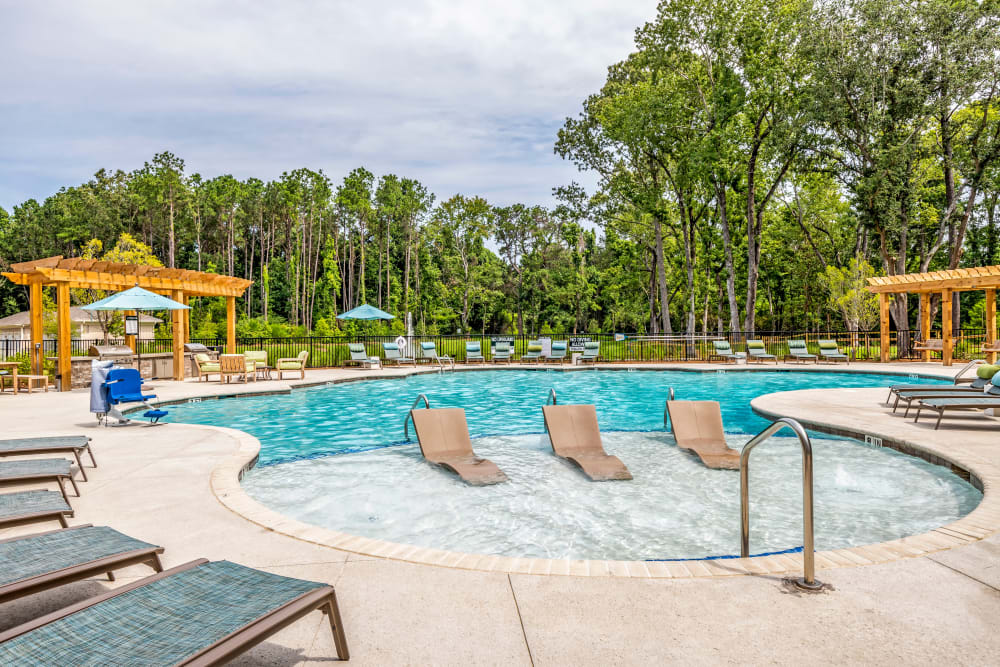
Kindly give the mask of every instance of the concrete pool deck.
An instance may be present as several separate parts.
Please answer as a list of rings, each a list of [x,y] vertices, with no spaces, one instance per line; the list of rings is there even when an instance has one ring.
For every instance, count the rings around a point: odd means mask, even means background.
[[[801,557],[788,556],[728,561],[723,564],[589,561],[585,573],[570,561],[486,558],[391,545],[398,552],[374,554],[387,543],[347,537],[275,514],[245,496],[235,478],[253,455],[257,441],[240,432],[202,426],[99,428],[87,410],[87,392],[0,395],[5,437],[74,433],[91,435],[98,464],[82,487],[72,524],[110,525],[134,537],[164,546],[166,567],[197,558],[226,559],[289,576],[328,582],[336,586],[354,664],[538,664],[750,663],[937,662],[978,663],[1000,647],[993,620],[1000,612],[1000,518],[995,481],[1000,478],[1000,421],[983,418],[946,420],[940,431],[891,415],[882,403],[884,388],[792,391],[758,398],[752,404],[761,413],[795,417],[810,425],[882,437],[884,442],[945,460],[979,479],[986,493],[982,504],[966,518],[928,534],[884,544],[817,554],[817,577],[832,587],[819,595],[799,594],[783,580],[799,573]],[[272,637],[240,660],[246,664],[296,664],[330,659],[334,652],[328,627],[317,613]],[[109,584],[94,579],[3,605],[1,629],[105,590]],[[226,385],[191,382],[151,382],[162,401],[223,394],[287,391],[296,381]],[[378,371],[320,370],[307,372],[306,384],[409,374],[410,369]],[[847,370],[951,375],[956,371],[936,364],[856,364]],[[50,523],[0,531],[1,537],[52,529]],[[113,587],[147,573],[138,566],[122,573]],[[682,370],[721,369],[717,365],[683,365]],[[834,370],[830,365],[809,366],[805,370]],[[677,368],[642,364],[641,368]]]

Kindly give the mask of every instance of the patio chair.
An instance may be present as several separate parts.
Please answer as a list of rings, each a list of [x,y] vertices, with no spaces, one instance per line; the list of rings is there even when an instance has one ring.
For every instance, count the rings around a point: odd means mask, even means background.
[[[589,362],[594,364],[598,361],[600,353],[600,341],[589,341],[584,343],[584,349],[579,359],[580,364]]]
[[[991,378],[1000,370],[1000,366],[986,364],[981,360],[973,360],[960,369],[953,378],[953,385],[931,384],[915,384],[911,383],[905,384],[895,384],[890,386],[886,404],[892,399],[892,395],[901,391],[936,390],[946,387],[954,388],[963,384],[970,384],[971,387],[982,391]],[[976,374],[972,376],[965,376],[966,371],[977,366]]]
[[[162,571],[159,555],[163,553],[163,548],[134,539],[107,527],[96,527],[88,524],[59,530],[0,540],[0,603],[106,573],[110,581],[114,581],[113,571],[138,564],[147,564],[156,572]]]
[[[466,341],[465,346],[465,359],[466,363],[470,363],[474,361],[485,363],[486,360],[482,353],[481,344],[479,341]]]
[[[604,450],[594,405],[546,405],[542,408],[545,425],[553,451],[556,455],[577,465],[592,481],[631,480],[632,475],[622,461],[615,456],[607,454]]]
[[[223,665],[283,628],[316,610],[328,614],[338,657],[347,661],[349,654],[334,589],[325,584],[289,578],[224,561],[211,562],[201,559],[161,572],[30,621],[0,633],[0,664],[76,664]]]
[[[568,346],[567,341],[552,341],[550,354],[543,359],[546,363],[551,361],[562,364],[565,360],[567,355]]]
[[[309,355],[309,351],[303,350],[295,358],[282,358],[277,360],[275,366],[279,380],[283,379],[284,373],[291,372],[299,372],[300,379],[304,379],[304,373]]]
[[[73,453],[83,480],[88,482],[85,468],[82,463],[81,454],[86,451],[92,463],[91,467],[97,467],[90,444],[89,436],[76,435],[72,436],[55,436],[8,439],[0,440],[0,457],[58,453]]]
[[[4,485],[37,482],[52,482],[58,485],[60,493],[68,505],[69,501],[65,488],[65,480],[69,481],[73,487],[76,497],[80,496],[79,488],[73,478],[72,465],[68,459],[62,458],[55,458],[51,459],[32,459],[0,462],[0,484]]]
[[[265,379],[269,376],[268,358],[268,354],[266,350],[259,350],[257,351],[246,351],[243,353],[249,362],[253,362],[254,373],[257,378],[264,377]]]
[[[355,364],[362,368],[366,368],[381,367],[381,359],[378,357],[373,357],[369,356],[364,345],[360,343],[352,343],[348,345],[350,355],[350,359],[345,361],[345,365],[350,364]]]
[[[477,456],[472,448],[464,408],[446,408],[432,409],[412,409],[410,413],[413,422],[421,452],[425,459],[455,473],[467,484],[479,486],[500,483],[508,480],[507,476],[492,462]]]
[[[208,354],[204,353],[197,353],[193,355],[198,373],[197,374],[198,381],[204,380],[208,381],[210,374],[220,374],[221,368],[219,360],[212,360]],[[221,382],[221,374],[220,379]]]
[[[448,363],[453,369],[455,364],[453,357],[447,355],[439,355],[436,349],[436,343],[429,341],[422,341],[420,344],[421,358],[429,363],[436,362],[443,368]]]
[[[404,356],[400,349],[398,344],[393,342],[394,343],[382,343],[386,363],[387,362],[391,362],[397,365],[409,364],[415,366],[416,364],[415,359]]]
[[[0,528],[10,527],[48,520],[57,520],[64,528],[68,526],[66,516],[73,517],[74,511],[59,492],[44,490],[31,490],[4,494],[0,494]]]
[[[689,401],[667,400],[666,407],[670,424],[677,446],[681,449],[694,452],[706,467],[717,469],[739,469],[741,452],[728,446],[725,436],[720,406],[717,401]]]
[[[777,365],[778,361],[776,356],[767,352],[765,344],[763,340],[747,340],[746,346],[748,357],[748,361],[752,361],[756,360],[762,363],[766,360],[773,360]]]
[[[787,343],[790,357],[803,363],[808,360],[814,360],[814,362],[818,363],[818,356],[808,352],[807,343],[803,340],[788,340]]]
[[[850,360],[848,355],[841,352],[835,340],[819,340],[818,342],[820,351],[819,354],[820,357],[833,362],[839,361],[843,361],[849,364]]]
[[[735,352],[734,352],[729,342],[725,340],[713,340],[713,353],[709,356],[709,360],[716,359],[721,359],[727,362],[731,361],[735,363],[742,356]]]
[[[220,370],[220,380],[228,384],[234,376],[241,377],[244,383],[252,380],[256,381],[256,363],[250,360],[242,354],[223,354],[219,356]]]
[[[543,346],[540,341],[529,341],[525,354],[521,356],[520,360],[523,364],[525,362],[540,361],[542,357]]]
[[[495,343],[492,362],[496,363],[500,361],[504,361],[508,364],[512,363],[513,357],[510,343],[506,341],[499,341]]]

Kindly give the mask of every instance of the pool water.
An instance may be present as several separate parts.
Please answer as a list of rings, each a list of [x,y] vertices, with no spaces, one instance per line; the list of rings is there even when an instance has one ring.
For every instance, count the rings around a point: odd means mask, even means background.
[[[589,371],[493,371],[437,374],[332,385],[278,395],[205,401],[171,406],[171,421],[229,426],[249,432],[261,441],[261,463],[243,478],[244,490],[268,507],[305,522],[358,535],[442,549],[520,557],[619,559],[702,558],[739,552],[739,472],[707,469],[694,455],[678,449],[663,423],[664,402],[672,386],[678,399],[719,399],[730,445],[737,448],[769,423],[751,412],[749,400],[762,394],[803,388],[884,386],[909,381],[899,376],[826,372],[773,372]],[[981,500],[980,491],[942,467],[886,449],[868,447],[857,441],[814,436],[816,549],[831,549],[884,541],[929,530],[968,514]],[[754,451],[751,468],[751,551],[758,553],[801,547],[801,459],[797,439],[781,436]],[[511,481],[487,487],[472,487],[423,460],[416,444],[403,442],[403,420],[417,395],[424,393],[433,407],[465,407],[475,450],[504,469]],[[540,410],[552,387],[562,403],[595,403],[606,450],[624,460],[634,480],[592,483],[572,465],[552,455]]]

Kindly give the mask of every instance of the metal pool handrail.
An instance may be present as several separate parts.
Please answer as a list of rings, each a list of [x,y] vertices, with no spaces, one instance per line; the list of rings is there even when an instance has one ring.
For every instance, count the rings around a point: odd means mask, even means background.
[[[664,412],[663,416],[664,428],[666,428],[668,422],[669,414],[667,406],[665,402]],[[675,392],[673,387],[668,387],[668,402],[674,400],[675,400]]]
[[[404,420],[404,433],[406,441],[410,440],[408,432],[409,424],[411,420],[411,413],[422,400],[427,410],[430,409],[429,402],[425,394],[420,393],[412,405],[410,410],[408,411]]]
[[[548,396],[546,401],[546,405],[557,405],[557,397],[554,388],[550,388]]]
[[[814,572],[813,475],[813,460],[811,442],[803,426],[796,420],[789,418],[780,418],[758,434],[743,447],[740,459],[741,542],[741,557],[749,557],[749,470],[748,466],[749,456],[753,448],[771,437],[782,428],[788,427],[794,431],[800,442],[802,453],[803,530],[803,555],[804,573],[802,578],[795,581],[798,587],[806,590],[815,591],[822,588],[822,583],[815,579]]]

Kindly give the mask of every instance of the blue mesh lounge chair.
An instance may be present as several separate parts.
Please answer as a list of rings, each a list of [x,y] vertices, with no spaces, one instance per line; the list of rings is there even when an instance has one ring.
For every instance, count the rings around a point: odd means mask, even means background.
[[[500,361],[503,361],[509,364],[512,362],[513,357],[510,343],[506,341],[499,341],[495,343],[493,354],[493,362],[496,363]]]
[[[842,361],[849,363],[850,361],[849,356],[840,351],[836,341],[832,340],[819,340],[818,342],[820,351],[819,352],[820,357],[829,361]]]
[[[550,354],[545,359],[546,362],[553,361],[561,364],[565,361],[568,347],[567,341],[552,341]]]
[[[580,364],[588,362],[595,363],[598,361],[600,354],[600,341],[590,341],[584,343],[584,348],[581,356],[579,359]]]
[[[73,517],[73,510],[59,492],[44,490],[31,490],[4,494],[0,494],[0,528],[16,526],[53,519],[58,520],[63,527],[67,527],[66,516]]]
[[[935,384],[894,384],[889,387],[889,393],[886,403],[890,401],[895,393],[912,391],[949,389],[963,391],[970,388],[982,392],[993,376],[1000,372],[1000,366],[983,363],[976,368],[976,374],[972,376],[964,376],[965,371],[977,364],[981,363],[980,359],[968,364],[959,371],[954,378],[953,385]],[[970,387],[963,387],[966,383]]]
[[[98,575],[107,574],[109,580],[114,580],[113,570],[146,563],[157,572],[163,571],[158,555],[163,553],[163,548],[133,539],[110,528],[85,525],[65,529],[0,540],[0,603]]]
[[[479,341],[467,341],[465,344],[465,359],[466,363],[477,362],[485,363],[486,360],[482,353],[481,344]]]
[[[383,343],[383,350],[385,357],[385,361],[394,363],[398,365],[408,364],[415,365],[415,359],[404,356],[398,344],[393,342],[394,343]]]
[[[733,351],[729,342],[725,340],[713,340],[713,353],[709,355],[709,360],[716,359],[721,359],[727,362],[731,361],[735,363],[740,357],[740,355]]]
[[[984,393],[972,394],[965,396],[925,398],[919,400],[917,413],[914,422],[918,422],[922,409],[934,410],[937,414],[937,419],[934,430],[938,429],[945,412],[949,410],[992,409],[1000,411],[1000,385],[991,383]],[[995,375],[994,380],[998,379]]]
[[[363,344],[357,343],[348,344],[350,356],[350,359],[346,360],[344,364],[356,364],[363,368],[381,367],[381,360],[377,357],[369,357]]]
[[[224,561],[197,560],[153,575],[41,617],[0,633],[0,665],[77,664],[222,665],[314,610],[328,614],[339,659],[350,658],[333,587],[327,585],[280,576]]]
[[[33,482],[55,482],[58,486],[64,500],[69,503],[64,484],[67,479],[72,484],[76,497],[80,496],[79,490],[73,477],[72,464],[68,459],[60,458],[52,459],[36,459],[9,461],[0,461],[0,484],[15,484]]]
[[[773,360],[777,365],[778,361],[776,356],[767,352],[765,344],[763,340],[747,340],[746,345],[748,357],[748,361],[752,361],[756,360],[762,362],[766,360]]]
[[[803,340],[788,340],[787,343],[789,351],[789,356],[798,361],[804,362],[811,359],[818,364],[818,357],[815,355],[808,352],[807,343]]]
[[[92,463],[92,467],[97,467],[90,445],[90,437],[82,436],[60,436],[25,438],[9,439],[0,440],[0,457],[56,453],[73,453],[84,482],[88,480],[80,455],[85,451],[88,455]]]

